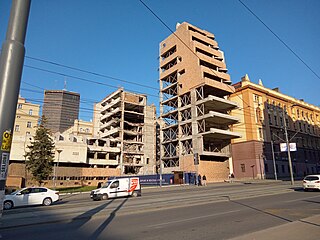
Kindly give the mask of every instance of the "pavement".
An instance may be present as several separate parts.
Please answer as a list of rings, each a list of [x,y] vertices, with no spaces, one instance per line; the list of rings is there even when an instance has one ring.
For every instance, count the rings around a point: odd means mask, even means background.
[[[229,240],[271,240],[275,239],[292,240],[315,240],[320,238],[320,215],[314,215],[314,216],[303,219],[278,226],[251,233],[234,238]]]

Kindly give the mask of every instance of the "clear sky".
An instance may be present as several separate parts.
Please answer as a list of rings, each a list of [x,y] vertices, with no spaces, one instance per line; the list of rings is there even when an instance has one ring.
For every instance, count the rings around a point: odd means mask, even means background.
[[[26,56],[20,94],[31,102],[43,104],[43,89],[55,90],[64,88],[64,82],[67,81],[67,90],[77,92],[81,94],[80,119],[87,120],[92,119],[93,102],[98,102],[121,86],[128,90],[148,94],[148,102],[158,105],[158,59],[159,43],[172,33],[138,0],[32,0],[26,39]],[[221,50],[225,52],[226,61],[233,84],[237,82],[247,73],[252,81],[256,83],[261,78],[265,87],[272,88],[279,87],[281,92],[315,105],[320,106],[319,79],[260,22],[237,0],[142,0],[174,31],[176,23],[186,21],[215,35]],[[313,70],[320,76],[320,13],[320,0],[241,0]],[[0,0],[0,41],[2,46],[5,37],[12,0]],[[72,70],[32,59],[40,59],[127,81],[131,83]]]

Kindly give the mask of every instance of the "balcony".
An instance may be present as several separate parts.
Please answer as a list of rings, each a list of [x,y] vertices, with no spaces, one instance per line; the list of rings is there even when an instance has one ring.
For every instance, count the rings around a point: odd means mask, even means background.
[[[119,165],[118,161],[113,159],[98,159],[90,158],[88,159],[89,163],[87,164],[98,165],[110,165],[115,166]]]
[[[101,132],[101,137],[104,138],[106,138],[115,134],[119,132],[120,131],[120,127],[116,128],[115,128],[102,133]]]
[[[229,131],[230,130],[225,130],[214,128],[210,128],[210,130],[203,133],[201,133],[201,135],[207,138],[211,138],[213,141],[217,139],[222,140],[229,140],[242,137],[242,135],[238,133]]]
[[[204,115],[197,118],[197,120],[201,120],[205,119],[206,120],[206,124],[211,125],[224,125],[226,126],[234,124],[239,122],[239,118],[227,114],[211,111],[208,112],[210,113],[204,114]]]
[[[102,107],[102,109],[101,114],[105,114],[108,109],[115,106],[116,104],[120,103],[121,99],[119,96],[118,98],[113,100],[109,103]]]
[[[234,109],[238,107],[238,103],[222,98],[210,95],[207,96],[207,97],[202,100],[198,100],[196,104],[198,105],[203,103],[205,105],[205,109],[209,109],[215,111],[228,111]]]
[[[116,108],[102,116],[101,121],[102,121],[115,114],[119,112],[120,110],[120,108],[118,107]]]
[[[95,145],[88,145],[88,150],[92,152],[98,152],[115,153],[120,153],[120,148],[116,147],[99,146]]]

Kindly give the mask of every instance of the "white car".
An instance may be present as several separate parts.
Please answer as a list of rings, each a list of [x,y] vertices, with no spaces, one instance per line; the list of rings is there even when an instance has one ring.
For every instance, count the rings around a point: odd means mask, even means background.
[[[5,195],[3,206],[4,209],[10,209],[14,207],[22,206],[35,205],[41,205],[48,206],[55,202],[59,200],[59,192],[43,187],[27,187],[29,188],[24,188],[20,190],[18,190],[8,195]]]
[[[320,190],[320,175],[310,175],[306,176],[303,180],[303,187],[304,191],[307,191],[312,189],[316,190]]]

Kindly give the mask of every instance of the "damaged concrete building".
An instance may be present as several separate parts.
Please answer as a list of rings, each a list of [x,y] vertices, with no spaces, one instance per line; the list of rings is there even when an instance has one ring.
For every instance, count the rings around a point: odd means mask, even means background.
[[[122,174],[151,174],[155,173],[156,163],[156,110],[154,105],[147,106],[147,99],[146,95],[138,94],[127,92],[120,88],[95,105],[94,114],[94,138],[90,140],[93,144],[89,144],[89,158],[103,159],[112,167],[119,168]],[[101,146],[91,150],[90,145]]]
[[[176,31],[160,43],[160,79],[160,113],[161,131],[161,159],[164,167],[163,172],[182,171],[197,171],[202,175],[206,174],[208,181],[219,181],[225,179],[232,170],[231,150],[230,149],[231,139],[240,137],[240,134],[230,131],[230,125],[239,122],[238,118],[230,115],[230,111],[237,107],[237,103],[228,100],[228,96],[236,90],[231,85],[230,76],[227,72],[224,53],[220,50],[213,34],[185,22],[177,25]]]

